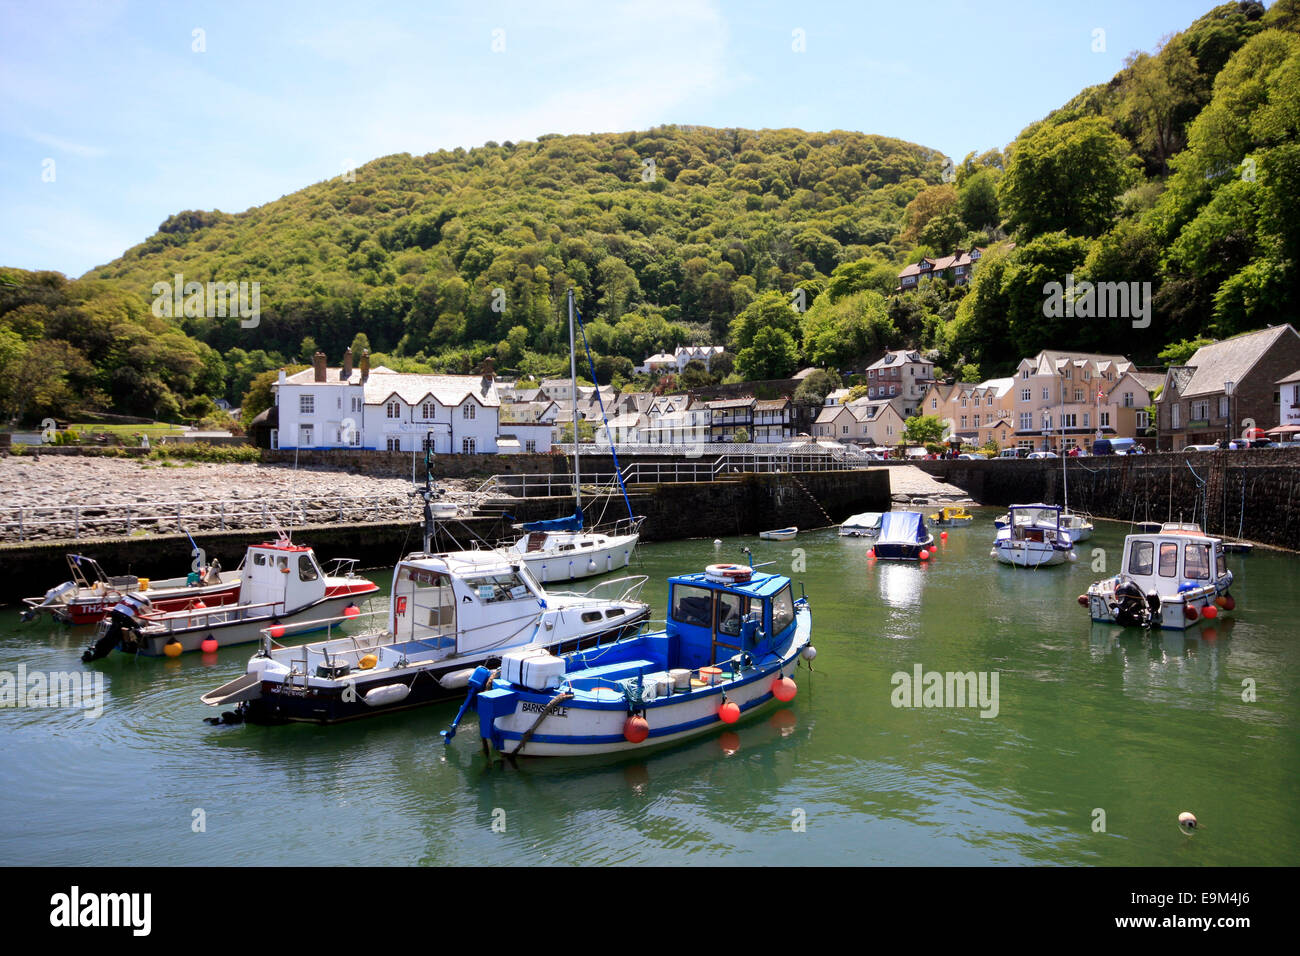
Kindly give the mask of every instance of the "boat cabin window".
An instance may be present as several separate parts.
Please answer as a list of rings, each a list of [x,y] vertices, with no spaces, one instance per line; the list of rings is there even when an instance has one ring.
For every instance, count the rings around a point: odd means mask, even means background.
[[[1128,572],[1133,575],[1151,575],[1153,571],[1154,544],[1149,541],[1138,541],[1133,543],[1130,553]]]
[[[584,612],[581,616],[583,623],[592,623],[602,620],[602,613],[598,611],[590,611],[588,612]]]
[[[275,558],[276,566],[280,569],[285,571],[288,567],[288,558],[284,555],[277,555]]]
[[[717,596],[716,609],[717,620],[716,627],[718,633],[730,636],[739,636],[741,632],[741,624],[750,609],[750,597],[726,592],[719,592]]]
[[[466,579],[466,584],[478,597],[481,602],[487,604],[505,601],[517,600],[531,597],[532,593],[517,573],[513,571],[490,575],[482,575]]]
[[[1216,561],[1216,575],[1220,577],[1227,573],[1226,561],[1224,553],[1221,550],[1217,552]]]
[[[299,565],[298,572],[300,580],[305,582],[319,579],[319,570],[316,565],[310,554],[304,554],[299,557]]]
[[[1189,543],[1185,545],[1184,570],[1186,577],[1193,580],[1208,580],[1210,576],[1209,555],[1209,545],[1197,543]]]
[[[788,584],[776,594],[772,601],[772,633],[779,636],[794,620],[794,610],[791,589]]]
[[[259,552],[254,552],[253,556],[254,566],[266,566],[266,555]]]
[[[605,612],[605,616],[608,618],[615,618],[623,615],[625,611],[621,609],[610,609]]]
[[[455,630],[456,600],[450,577],[443,572],[423,568],[405,567],[400,570],[394,592],[398,633],[404,637],[423,637],[431,631],[435,634],[452,634]]]
[[[710,589],[683,585],[675,585],[673,591],[672,619],[682,624],[708,628],[711,624],[712,614],[712,593]]]
[[[1159,575],[1165,577],[1175,577],[1177,573],[1178,553],[1178,544],[1173,542],[1161,542],[1159,550]]]

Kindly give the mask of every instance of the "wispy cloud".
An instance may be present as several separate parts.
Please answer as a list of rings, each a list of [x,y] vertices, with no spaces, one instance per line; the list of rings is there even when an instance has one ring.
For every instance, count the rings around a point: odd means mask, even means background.
[[[46,134],[29,130],[22,133],[22,137],[32,142],[47,146],[58,151],[89,158],[96,158],[106,155],[108,151],[102,147],[86,145]]]

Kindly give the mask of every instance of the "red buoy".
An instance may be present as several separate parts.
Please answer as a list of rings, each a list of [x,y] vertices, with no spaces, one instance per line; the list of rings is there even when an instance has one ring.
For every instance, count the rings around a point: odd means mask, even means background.
[[[285,633],[285,628],[281,625],[275,625],[268,630],[271,637],[277,640],[283,637]]]
[[[359,616],[360,610],[356,605],[351,604],[344,608],[343,613],[344,617],[353,618]]]
[[[213,637],[209,636],[201,642],[200,648],[203,653],[215,653],[218,648],[218,643]]]
[[[733,701],[727,700],[720,706],[718,714],[721,720],[725,723],[730,724],[734,723],[740,718],[741,712],[740,706]]]
[[[1235,609],[1235,599],[1229,594],[1225,594],[1216,599],[1216,604],[1225,611],[1231,611]]]
[[[1198,611],[1192,604],[1185,604],[1184,611],[1186,619],[1190,621],[1196,620],[1198,616]]]
[[[874,548],[868,550],[867,554],[868,558],[875,559],[875,552]]]
[[[648,723],[645,718],[639,715],[628,716],[625,721],[623,729],[623,734],[628,741],[635,744],[643,742],[648,737],[649,731]]]
[[[1213,605],[1208,605],[1201,612],[1205,619],[1212,620],[1218,617],[1218,608]]]
[[[771,685],[771,690],[774,696],[781,702],[789,702],[795,698],[797,691],[797,686],[793,680],[784,676],[774,679]]]
[[[1082,594],[1078,596],[1077,600],[1080,606],[1088,606],[1089,602],[1088,595]]]
[[[193,603],[192,608],[195,609],[205,609],[207,606],[200,598]]]
[[[921,561],[927,561],[930,557],[930,553],[927,549],[922,549],[919,553],[919,557]]]
[[[946,531],[942,531],[940,536],[941,540],[942,540],[946,541],[948,537],[948,533]]]

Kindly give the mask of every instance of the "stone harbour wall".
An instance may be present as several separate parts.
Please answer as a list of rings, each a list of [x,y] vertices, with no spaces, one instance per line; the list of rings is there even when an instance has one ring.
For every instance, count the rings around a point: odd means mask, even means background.
[[[1300,448],[1266,448],[1235,451],[1092,457],[1066,460],[1070,508],[1119,521],[1196,520],[1212,535],[1246,540],[1292,550],[1300,548]],[[1063,503],[1062,460],[994,460],[983,461],[949,460],[917,462],[925,471],[962,488],[981,504],[1003,506],[1015,503]]]

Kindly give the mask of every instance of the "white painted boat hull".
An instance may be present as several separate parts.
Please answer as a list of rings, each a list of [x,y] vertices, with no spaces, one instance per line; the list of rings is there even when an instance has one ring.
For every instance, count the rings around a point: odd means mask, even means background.
[[[628,566],[640,535],[624,535],[620,536],[610,536],[606,544],[588,549],[564,551],[539,551],[520,555],[523,562],[543,584],[581,579],[610,572]]]

